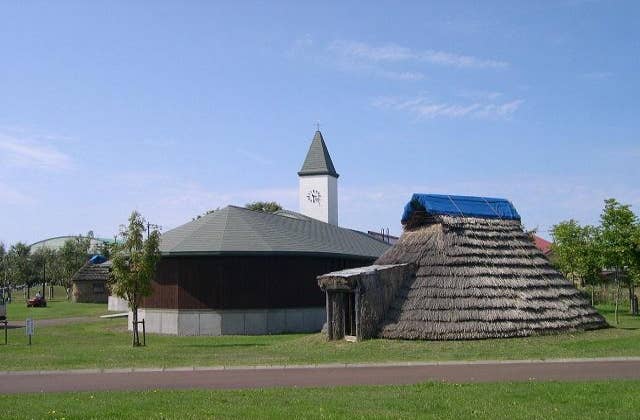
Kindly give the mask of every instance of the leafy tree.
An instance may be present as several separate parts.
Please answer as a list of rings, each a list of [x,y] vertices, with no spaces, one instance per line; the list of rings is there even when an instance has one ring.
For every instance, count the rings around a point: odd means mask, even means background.
[[[87,262],[93,233],[89,232],[87,236],[78,235],[72,239],[67,239],[59,251],[59,256],[61,267],[61,284],[68,288],[70,287],[70,281],[73,275]]]
[[[600,276],[602,269],[602,259],[600,253],[600,230],[593,226],[580,226],[577,221],[572,219],[553,226],[552,230],[553,242],[551,247],[553,251],[553,263],[565,276],[581,286],[590,285],[592,304],[594,303],[594,286],[600,282]]]
[[[11,280],[14,286],[17,285],[27,285],[27,299],[30,295],[30,289],[34,277],[33,274],[33,268],[30,259],[30,247],[26,244],[22,242],[17,242],[11,246],[8,256],[10,275]]]
[[[202,217],[215,212],[219,210],[219,208],[215,208],[217,209],[212,209],[208,210],[204,213],[196,216],[197,217],[192,218],[192,221],[198,220],[198,219],[202,218]]]
[[[128,226],[121,228],[122,243],[115,245],[112,257],[112,269],[110,283],[112,292],[119,297],[126,299],[132,312],[133,318],[133,346],[139,346],[140,342],[138,330],[138,311],[143,299],[151,294],[151,281],[155,273],[157,263],[160,257],[159,247],[160,233],[155,229],[150,232],[145,241],[144,236],[146,220],[135,210],[130,216]]]
[[[553,242],[551,246],[554,256],[554,262],[558,269],[569,279],[575,283],[578,277],[581,249],[584,245],[583,229],[575,219],[561,222],[553,226],[551,234],[552,234]]]
[[[107,260],[110,259],[111,254],[112,244],[105,242],[100,242],[98,245],[96,250],[97,254],[101,255],[107,259]]]
[[[53,284],[58,283],[63,276],[63,271],[61,261],[59,257],[59,252],[47,247],[39,247],[37,250],[31,253],[31,261],[34,278],[34,283],[42,282],[43,292],[43,297],[45,292],[44,292],[45,283]]]
[[[632,260],[629,269],[630,280],[631,280],[634,286],[640,279],[640,224],[635,226],[636,227],[631,240],[633,249],[632,252]],[[638,310],[637,306],[635,309]]]
[[[633,309],[634,282],[630,275],[630,270],[639,265],[638,246],[636,242],[638,235],[638,219],[628,205],[622,205],[614,199],[607,199],[601,217],[601,243],[603,260],[605,267],[613,269],[616,286],[615,311],[615,321],[619,323],[618,314],[621,276],[625,274]]]
[[[7,252],[4,243],[0,242],[0,283],[1,281],[4,287],[8,286],[8,265]]]
[[[250,210],[258,211],[268,213],[274,213],[278,211],[283,209],[281,205],[274,201],[269,202],[263,201],[256,201],[251,203],[246,204],[245,207]]]
[[[603,264],[601,253],[600,228],[588,225],[582,228],[583,245],[580,250],[580,264],[578,272],[583,285],[589,285],[591,288],[591,304],[595,305],[594,296],[595,286],[602,282],[601,276]]]

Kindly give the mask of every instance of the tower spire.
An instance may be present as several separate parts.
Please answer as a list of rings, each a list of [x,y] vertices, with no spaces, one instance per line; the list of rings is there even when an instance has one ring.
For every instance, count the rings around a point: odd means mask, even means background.
[[[329,175],[338,178],[339,176],[336,171],[321,132],[318,130],[315,134],[302,167],[298,173],[299,176],[312,175]]]
[[[338,226],[338,192],[337,185],[339,176],[336,171],[324,140],[318,122],[317,128],[302,167],[298,173],[299,179],[299,200],[301,213],[309,217]]]

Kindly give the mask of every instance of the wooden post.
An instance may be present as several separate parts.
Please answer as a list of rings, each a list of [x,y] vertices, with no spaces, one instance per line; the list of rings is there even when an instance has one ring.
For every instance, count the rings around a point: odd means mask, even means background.
[[[333,316],[332,311],[332,307],[329,296],[329,291],[325,291],[326,309],[326,316],[327,332],[327,336],[328,340],[333,340],[333,335],[332,320]]]
[[[355,332],[356,340],[360,340],[361,339],[360,316],[359,310],[360,304],[360,291],[357,287],[354,291],[355,297],[354,301],[355,305],[354,311],[355,315]]]

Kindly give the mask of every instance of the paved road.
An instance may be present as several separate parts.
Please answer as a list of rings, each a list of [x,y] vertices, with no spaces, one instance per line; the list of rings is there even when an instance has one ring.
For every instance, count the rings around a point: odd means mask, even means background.
[[[169,389],[187,389],[191,388],[226,389],[269,387],[303,387],[355,385],[413,384],[426,381],[469,382],[520,381],[623,379],[640,379],[640,360],[559,361],[547,362],[495,362],[426,364],[382,366],[318,367],[256,368],[192,370],[139,371],[129,372],[78,372],[6,373],[0,374],[0,394],[34,392]]]
[[[99,317],[95,316],[82,316],[78,317],[53,318],[49,319],[35,319],[36,328],[39,327],[51,326],[66,325],[70,324],[79,323],[94,322],[100,319]],[[10,329],[25,328],[25,321],[10,320],[8,323],[8,328]]]

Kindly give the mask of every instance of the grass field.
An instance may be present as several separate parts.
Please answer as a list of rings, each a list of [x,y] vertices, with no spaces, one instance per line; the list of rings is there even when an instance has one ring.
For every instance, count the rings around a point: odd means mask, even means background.
[[[409,386],[371,386],[320,388],[286,388],[219,391],[196,390],[184,391],[167,391],[27,394],[0,396],[0,413],[7,418],[184,418],[422,418],[447,419],[475,418],[482,419],[525,419],[538,418],[587,419],[596,418],[636,419],[640,410],[640,381],[609,381],[605,382],[564,383],[558,382],[535,383],[453,384],[433,382]]]
[[[20,370],[129,367],[157,367],[235,365],[272,365],[295,364],[421,361],[470,360],[503,360],[593,357],[640,356],[640,318],[628,316],[625,311],[618,327],[581,333],[510,339],[436,342],[431,341],[371,340],[358,343],[328,342],[319,334],[303,334],[260,336],[188,337],[148,335],[146,348],[132,348],[124,319],[99,320],[95,322],[39,327],[36,321],[36,333],[31,347],[27,346],[23,329],[9,330],[9,346],[0,345],[2,356],[2,370]],[[613,326],[612,311],[609,307],[600,307],[601,311]],[[82,314],[90,314],[100,309],[84,305]]]
[[[49,319],[88,316],[97,316],[107,313],[107,304],[101,304],[74,303],[66,300],[63,296],[47,301],[47,307],[41,308],[27,308],[25,303],[22,298],[16,300],[14,294],[14,302],[7,304],[7,317],[9,321],[19,321],[24,322],[26,318],[30,317],[34,319]]]

